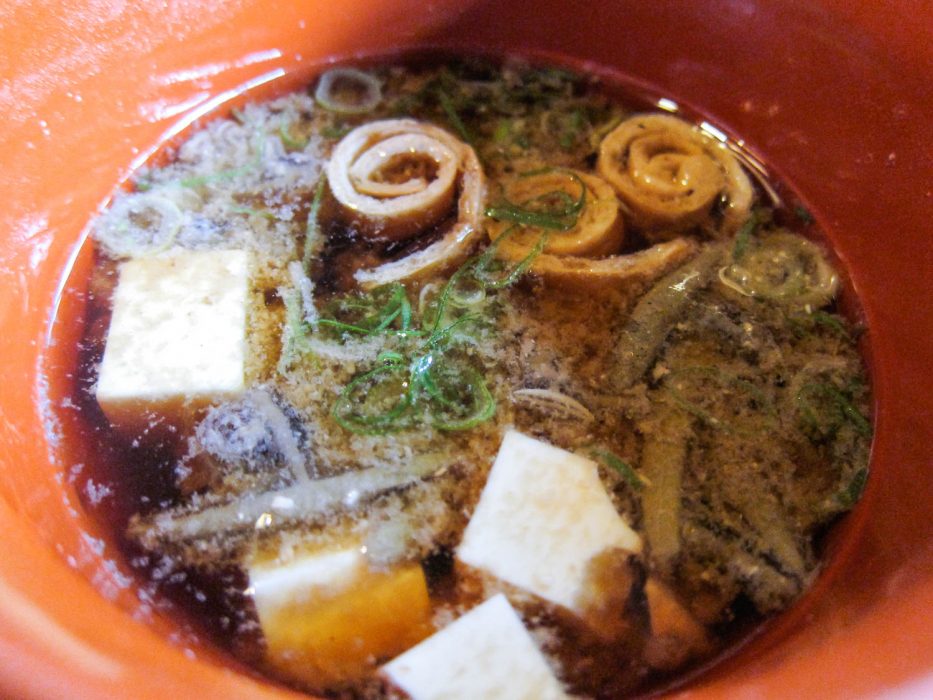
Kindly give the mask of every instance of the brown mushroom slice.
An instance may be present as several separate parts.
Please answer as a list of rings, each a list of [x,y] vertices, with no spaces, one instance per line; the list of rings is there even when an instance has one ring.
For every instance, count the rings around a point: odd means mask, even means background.
[[[711,217],[719,202],[724,201],[721,223],[716,227],[719,235],[730,235],[747,219],[754,195],[751,182],[731,151],[723,144],[707,135],[695,126],[669,115],[650,114],[635,116],[623,122],[605,137],[600,146],[597,170],[612,186],[630,211],[632,223],[652,239],[666,238],[696,226],[713,222]]]
[[[358,270],[355,277],[363,287],[372,287],[403,279],[428,275],[456,265],[468,255],[481,230],[485,192],[485,180],[479,160],[471,147],[440,128],[410,119],[395,119],[374,122],[358,127],[345,136],[335,149],[327,165],[327,175],[330,188],[344,215],[358,224],[365,236],[389,240],[401,240],[412,237],[442,222],[455,210],[455,221],[436,241],[413,254],[371,269]]]
[[[623,240],[623,223],[613,189],[601,178],[578,171],[566,169],[548,169],[533,174],[519,176],[505,187],[505,196],[510,202],[522,205],[537,201],[544,202],[559,192],[577,201],[583,187],[584,202],[574,225],[566,231],[550,230],[543,252],[551,255],[597,257],[617,252]],[[534,246],[542,232],[540,228],[530,227],[510,232],[508,238],[501,243],[502,248],[524,251],[522,258]],[[494,241],[513,226],[509,221],[495,221],[488,225],[489,238]]]

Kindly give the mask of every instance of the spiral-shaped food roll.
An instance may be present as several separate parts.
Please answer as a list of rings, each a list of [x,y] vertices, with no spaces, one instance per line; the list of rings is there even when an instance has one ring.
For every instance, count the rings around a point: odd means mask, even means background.
[[[722,144],[708,136],[695,126],[669,115],[637,115],[623,122],[605,137],[600,146],[597,168],[600,175],[610,183],[629,210],[632,223],[651,239],[669,238],[695,226],[707,224],[720,235],[730,235],[747,219],[753,199],[752,185],[733,154]],[[721,223],[712,218],[722,200]]]
[[[559,197],[569,203],[571,211],[579,201],[579,210],[570,215],[550,214],[556,226],[567,229],[553,228],[549,231],[546,244],[542,251],[544,255],[597,257],[615,252],[620,248],[623,237],[623,223],[619,213],[618,202],[610,186],[601,178],[578,171],[566,169],[548,169],[533,174],[520,176],[505,186],[505,197],[519,212],[528,211],[531,215],[552,212],[561,207],[560,203],[547,203]],[[512,231],[501,244],[501,249],[519,252],[530,250],[542,233],[542,228],[533,225],[520,231]],[[505,219],[488,224],[490,240],[495,240],[514,225],[514,219]]]
[[[784,231],[769,232],[757,238],[751,248],[743,253],[729,265],[720,270],[719,279],[727,287],[745,296],[769,299],[778,303],[793,306],[819,308],[831,302],[837,292],[839,283],[838,275],[815,244],[795,234]]]
[[[413,237],[455,214],[455,221],[434,243],[407,257],[356,273],[357,282],[367,287],[425,274],[456,264],[468,254],[481,228],[485,193],[485,180],[479,160],[471,147],[440,128],[410,119],[375,121],[357,128],[344,137],[332,153],[326,171],[331,192],[346,216],[357,223],[364,234],[374,239],[395,241]]]
[[[491,213],[501,212],[503,219],[489,223],[487,229],[499,256],[517,265],[527,258],[546,234],[545,244],[531,262],[530,270],[548,282],[564,288],[587,290],[611,287],[633,291],[659,276],[695,253],[696,244],[682,237],[632,254],[618,255],[625,232],[618,202],[611,187],[601,178],[578,171],[566,169],[549,169],[532,174],[520,176],[505,187],[506,200],[513,208],[492,207]],[[525,225],[513,223],[524,219],[529,222],[549,223],[550,229],[533,223]]]

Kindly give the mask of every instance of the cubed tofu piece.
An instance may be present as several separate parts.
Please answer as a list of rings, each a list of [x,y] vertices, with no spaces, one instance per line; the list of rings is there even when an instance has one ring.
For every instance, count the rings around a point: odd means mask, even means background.
[[[415,700],[556,700],[568,697],[518,615],[503,594],[491,598],[383,667],[382,674],[393,684],[407,693]]]
[[[598,476],[596,462],[511,430],[506,433],[480,498],[457,552],[459,561],[578,613],[589,560],[610,547],[636,552],[641,550],[641,540],[616,511]]]
[[[430,621],[431,611],[425,576],[419,564],[405,565],[385,571],[371,570],[361,545],[354,543],[332,549],[304,552],[284,563],[276,561],[255,562],[249,569],[250,586],[266,644],[267,662],[285,676],[321,688],[357,677],[419,642],[433,631]]]
[[[135,436],[160,423],[187,429],[200,409],[213,402],[232,398],[244,391],[246,306],[248,297],[249,255],[244,251],[186,251],[135,259],[122,264],[113,302],[113,311],[95,395],[108,420],[117,428]]]

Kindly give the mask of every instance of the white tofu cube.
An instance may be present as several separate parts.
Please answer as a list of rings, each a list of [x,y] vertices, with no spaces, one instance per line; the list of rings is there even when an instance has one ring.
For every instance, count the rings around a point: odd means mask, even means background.
[[[280,674],[316,687],[335,686],[372,672],[379,661],[389,659],[420,642],[434,630],[430,622],[431,608],[425,575],[419,563],[407,563],[385,570],[371,569],[364,553],[366,549],[358,542],[346,541],[333,548],[293,552],[286,560],[257,558],[249,566],[250,587],[265,641],[266,663],[278,670]]]
[[[122,265],[113,301],[113,312],[96,390],[96,399],[113,426],[137,434],[160,420],[175,426],[188,426],[198,409],[214,401],[232,398],[244,391],[246,305],[248,297],[249,259],[246,251],[187,251],[131,260]]]
[[[281,609],[291,605],[307,603],[312,597],[322,601],[331,598],[348,589],[368,571],[368,564],[362,548],[357,545],[303,556],[284,564],[279,564],[275,561],[255,563],[249,569],[250,588],[260,621],[273,617]]]
[[[610,547],[636,552],[641,550],[641,540],[616,511],[599,478],[595,462],[514,431],[507,431],[475,511],[456,554],[460,561],[559,605],[578,612],[577,602],[586,576],[587,564],[593,556]]]
[[[416,700],[556,700],[568,697],[519,617],[502,594],[491,598],[430,637],[383,666],[382,674]]]

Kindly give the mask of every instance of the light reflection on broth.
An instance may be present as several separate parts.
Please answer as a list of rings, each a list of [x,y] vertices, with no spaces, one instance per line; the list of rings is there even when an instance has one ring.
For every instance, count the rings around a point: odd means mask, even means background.
[[[99,460],[90,470],[114,495],[90,506],[116,529],[132,563],[158,593],[180,601],[214,636],[257,667],[300,688],[337,697],[478,697],[522,667],[529,697],[618,697],[659,686],[716,654],[752,625],[794,603],[819,571],[818,535],[858,500],[867,475],[869,395],[855,341],[859,330],[834,312],[838,277],[812,238],[814,224],[783,187],[770,182],[715,126],[681,120],[671,99],[646,112],[597,79],[509,60],[500,65],[471,59],[343,70],[301,92],[246,108],[195,133],[164,168],[144,170],[95,225],[96,253],[82,354],[82,388],[74,398],[95,426],[89,435]],[[458,664],[485,670],[464,680]]]

